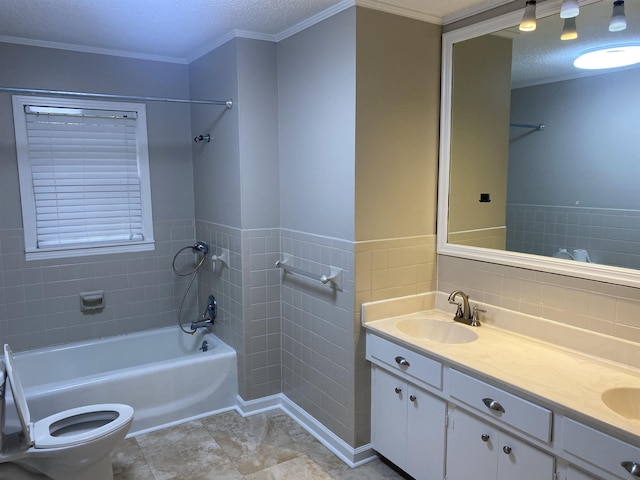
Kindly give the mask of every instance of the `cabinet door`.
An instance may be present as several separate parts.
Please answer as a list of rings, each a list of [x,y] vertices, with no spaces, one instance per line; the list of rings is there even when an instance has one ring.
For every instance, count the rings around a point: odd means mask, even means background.
[[[405,471],[418,480],[444,479],[445,443],[445,429],[444,422],[446,411],[446,402],[413,385],[409,384],[407,420],[407,458]]]
[[[596,477],[591,476],[571,466],[569,466],[566,471],[565,480],[597,480]]]
[[[446,480],[467,480],[474,478],[485,480],[497,479],[498,472],[497,467],[498,462],[497,453],[499,446],[499,430],[458,409],[451,409],[449,413],[449,425],[447,443],[446,466]]]
[[[374,449],[389,460],[404,470],[407,456],[406,444],[407,432],[406,428],[408,398],[407,383],[379,368],[372,366],[371,420],[371,430],[372,444]]]
[[[504,432],[501,431],[498,458],[498,479],[503,480],[552,480],[554,477],[554,458],[538,449],[527,444],[519,440]]]

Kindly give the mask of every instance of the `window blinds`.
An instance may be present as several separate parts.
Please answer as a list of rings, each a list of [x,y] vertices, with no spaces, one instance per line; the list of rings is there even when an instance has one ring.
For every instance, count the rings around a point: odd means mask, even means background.
[[[27,105],[25,109],[29,156],[35,205],[37,240],[37,248],[51,248],[69,246],[76,244],[110,244],[144,240],[141,191],[136,134],[136,112],[128,112],[57,107],[42,107]]]

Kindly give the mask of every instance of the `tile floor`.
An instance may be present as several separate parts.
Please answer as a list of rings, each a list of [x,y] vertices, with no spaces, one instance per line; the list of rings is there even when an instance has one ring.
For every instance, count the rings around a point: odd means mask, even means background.
[[[278,409],[244,418],[234,411],[216,415],[125,440],[112,454],[114,474],[114,480],[303,480],[351,480],[410,479],[378,459],[354,469],[346,465],[292,419]]]

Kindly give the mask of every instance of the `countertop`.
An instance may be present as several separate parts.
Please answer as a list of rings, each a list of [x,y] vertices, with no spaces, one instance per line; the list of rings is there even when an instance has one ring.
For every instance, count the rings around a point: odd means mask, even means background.
[[[640,388],[640,369],[620,364],[485,324],[479,327],[472,327],[457,323],[462,327],[473,330],[479,338],[469,343],[453,344],[442,343],[416,338],[400,331],[396,326],[399,321],[410,318],[426,317],[453,323],[452,313],[434,309],[429,309],[412,313],[367,321],[365,313],[361,322],[366,329],[449,365],[477,375],[481,378],[538,400],[550,407],[573,415],[577,420],[591,419],[601,430],[629,441],[636,446],[640,445],[640,421],[627,419],[607,407],[600,396],[608,389],[623,387]]]

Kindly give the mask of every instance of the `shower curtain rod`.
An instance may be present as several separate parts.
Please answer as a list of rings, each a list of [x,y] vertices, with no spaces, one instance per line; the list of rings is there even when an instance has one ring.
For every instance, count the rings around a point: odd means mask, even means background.
[[[6,87],[0,86],[0,92],[8,93],[53,95],[77,97],[85,97],[117,100],[142,101],[199,104],[217,105],[224,106],[228,109],[232,108],[233,104],[233,100],[195,100],[160,97],[138,96],[98,93],[63,91],[59,90],[37,89],[10,87]]]

